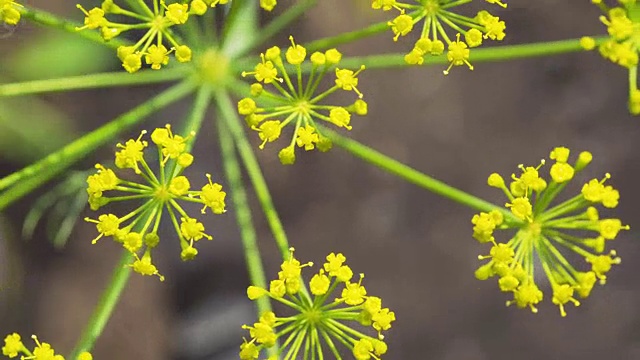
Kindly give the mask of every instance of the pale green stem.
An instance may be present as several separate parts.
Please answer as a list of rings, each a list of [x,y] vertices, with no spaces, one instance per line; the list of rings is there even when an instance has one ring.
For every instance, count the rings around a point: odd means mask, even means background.
[[[223,160],[223,164],[226,178],[231,189],[229,189],[234,205],[234,210],[240,233],[246,262],[249,275],[250,283],[264,289],[269,289],[264,271],[264,267],[260,256],[260,252],[257,241],[257,236],[253,222],[247,195],[241,176],[241,172],[234,146],[232,136],[229,132],[224,122],[220,120],[221,115],[217,121],[220,144],[222,150]],[[255,301],[256,303],[258,314],[262,314],[267,311],[273,311],[268,296],[262,296]],[[278,344],[268,350],[270,355],[277,354],[278,350]]]
[[[183,78],[192,70],[187,67],[166,68],[161,71],[149,70],[145,70],[132,74],[122,71],[75,76],[53,79],[31,81],[16,83],[4,84],[0,85],[0,97],[18,96],[23,95],[87,89],[102,88],[124,86],[143,85],[173,81]]]
[[[165,107],[192,92],[195,86],[192,82],[184,81],[174,86],[110,122],[67,145],[60,150],[19,171],[0,179],[0,190],[4,190],[0,195],[0,211],[11,204],[63,171],[82,158],[96,149],[137,124],[154,112]]]
[[[198,90],[188,118],[182,127],[181,132],[184,136],[189,136],[192,131],[198,134],[200,130],[208,108],[211,102],[213,89],[211,87],[205,84],[200,86]],[[185,151],[190,153],[195,143],[195,138],[192,138],[186,145]]]
[[[290,246],[285,232],[280,219],[276,211],[267,185],[257,160],[253,149],[247,138],[228,93],[219,91],[216,97],[219,110],[227,126],[235,141],[236,145],[247,171],[274,237],[283,259],[288,259]]]
[[[580,39],[569,39],[565,40],[517,45],[498,46],[484,47],[471,50],[470,56],[469,60],[473,63],[503,61],[526,58],[555,55],[574,52],[585,51],[580,44]],[[417,66],[407,64],[404,60],[405,54],[385,54],[383,55],[375,55],[360,57],[346,57],[342,59],[339,65],[342,68],[358,68],[362,65],[365,65],[367,69],[384,68],[391,68]],[[449,63],[445,54],[438,56],[425,56],[423,66]],[[601,43],[609,37],[597,37],[595,39],[597,44]],[[308,73],[311,69],[310,64],[305,64],[304,70]]]
[[[113,39],[107,42],[102,38],[98,30],[91,30],[87,29],[83,30],[76,30],[77,27],[83,26],[83,24],[62,19],[48,12],[41,10],[25,6],[21,12],[23,17],[35,23],[45,26],[60,29],[88,39],[94,41],[98,42],[109,47],[116,48],[123,45],[129,45],[130,42],[117,39]]]
[[[221,49],[224,54],[232,58],[237,58],[237,54],[245,52],[258,32],[259,13],[258,10],[258,2],[254,0],[234,0],[228,15],[225,19],[221,37],[222,41]]]
[[[127,283],[131,273],[131,267],[126,265],[132,264],[133,256],[129,251],[123,250],[122,255],[114,270],[110,283],[103,293],[77,344],[67,359],[77,359],[78,355],[85,351],[90,351],[106,325]]]
[[[342,136],[335,132],[322,127],[321,133],[326,136],[335,144],[357,157],[377,167],[425,189],[469,207],[481,211],[488,212],[493,210],[497,210],[501,212],[507,220],[511,220],[515,222],[520,222],[510,211],[469,194],[446,184],[395,160],[354,140]]]
[[[317,0],[301,0],[288,8],[282,13],[261,29],[258,35],[247,47],[246,51],[238,55],[241,56],[243,55],[248,51],[266,43],[271,38],[282,31],[285,28],[311,8],[317,4]]]

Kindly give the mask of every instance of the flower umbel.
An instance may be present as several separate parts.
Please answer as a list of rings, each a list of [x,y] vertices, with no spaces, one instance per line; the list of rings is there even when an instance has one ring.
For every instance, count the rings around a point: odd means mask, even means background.
[[[337,49],[331,49],[323,52],[314,52],[310,57],[312,68],[309,78],[304,83],[301,67],[307,56],[307,51],[290,36],[291,45],[285,53],[285,61],[296,68],[295,76],[289,76],[285,67],[279,47],[271,48],[261,55],[261,59],[252,72],[243,72],[242,76],[253,75],[258,82],[251,86],[251,97],[240,100],[238,104],[238,112],[245,117],[247,123],[253,130],[257,131],[262,142],[261,149],[269,142],[275,141],[280,137],[282,129],[288,125],[293,125],[294,129],[292,138],[289,145],[280,151],[279,158],[283,164],[293,164],[295,160],[295,145],[308,151],[317,148],[324,153],[332,147],[330,140],[323,135],[316,121],[322,121],[351,130],[351,114],[366,115],[368,106],[362,99],[363,95],[358,88],[359,81],[358,76],[365,67],[363,66],[356,71],[338,68],[342,55]],[[359,97],[354,104],[347,106],[325,105],[320,104],[327,96],[339,90],[352,91]],[[314,95],[323,77],[335,68],[334,86],[319,94]],[[275,93],[266,89],[267,84],[274,87]],[[278,120],[284,116],[284,120]]]
[[[21,18],[21,14],[19,10],[22,6],[15,1],[11,0],[0,0],[0,23],[4,22],[3,23],[14,26],[17,25]]]
[[[16,358],[18,354],[22,354],[20,358],[22,360],[62,360],[66,359],[62,355],[56,354],[54,350],[49,343],[40,342],[36,336],[32,334],[32,338],[36,345],[31,352],[23,343],[19,334],[13,333],[5,337],[4,344],[2,348],[3,355],[7,356],[9,358]],[[88,352],[84,352],[78,355],[77,360],[92,360],[92,355]]]
[[[476,271],[476,277],[481,281],[497,275],[499,288],[504,292],[513,292],[513,300],[507,301],[507,305],[514,304],[521,308],[529,307],[533,312],[537,312],[536,306],[543,298],[543,293],[534,277],[536,256],[551,286],[553,303],[559,306],[561,315],[566,316],[565,305],[570,302],[577,306],[581,303],[573,296],[588,297],[596,281],[605,284],[609,270],[621,261],[615,250],[605,251],[607,243],[615,239],[621,230],[628,230],[629,226],[614,218],[601,219],[595,206],[599,204],[606,208],[616,208],[620,194],[613,187],[604,184],[610,175],[601,180],[593,179],[583,185],[581,193],[557,205],[549,206],[552,202],[577,173],[586,167],[593,160],[590,152],[582,152],[573,166],[568,163],[569,149],[560,146],[551,152],[550,158],[556,162],[551,166],[549,182],[538,174],[545,161],[537,167],[519,166],[522,172],[520,176],[513,175],[509,188],[499,174],[490,174],[488,185],[501,189],[510,201],[506,205],[518,221],[507,220],[499,210],[473,215],[473,236],[481,243],[491,243],[490,255],[478,257],[482,260],[490,259]],[[517,232],[507,243],[499,243],[494,239],[495,229],[513,229]],[[573,252],[572,257],[582,257],[591,268],[586,270],[578,270],[560,250]],[[593,233],[592,237],[587,237],[589,233]]]
[[[380,9],[387,11],[394,9],[400,12],[398,16],[388,23],[394,34],[394,41],[410,33],[419,22],[423,21],[419,39],[415,44],[414,49],[405,56],[405,61],[409,64],[419,65],[423,63],[426,55],[441,55],[446,49],[449,66],[443,72],[446,76],[453,66],[465,65],[472,71],[473,67],[469,61],[470,49],[481,45],[483,39],[502,40],[505,36],[506,23],[483,9],[474,17],[468,17],[450,11],[457,6],[472,2],[472,0],[465,1],[451,0],[414,0],[415,4],[394,0],[372,0],[372,9]],[[506,4],[499,0],[485,0],[486,2],[506,8]],[[446,30],[447,26],[455,32],[455,38]]]
[[[330,253],[322,267],[309,281],[310,295],[301,289],[300,277],[302,268],[311,267],[313,263],[301,264],[293,255],[292,247],[290,257],[282,263],[278,279],[271,281],[269,289],[251,286],[246,290],[248,296],[252,301],[266,295],[294,310],[294,315],[281,317],[272,312],[265,312],[253,326],[243,325],[244,329],[249,330],[251,339],[240,346],[240,359],[247,360],[258,359],[262,349],[273,347],[279,338],[282,345],[279,349],[278,358],[291,359],[324,359],[324,351],[328,348],[337,359],[341,358],[335,343],[340,343],[348,347],[356,359],[380,359],[387,349],[382,332],[388,330],[395,319],[395,313],[386,308],[382,308],[382,300],[378,297],[368,295],[362,282],[365,275],[361,274],[357,282],[352,282],[353,273],[350,267],[345,264],[346,258],[341,254]],[[376,337],[364,334],[353,325],[370,326],[378,333]],[[332,293],[341,289],[340,295],[333,297]]]
[[[213,6],[222,1],[218,0],[211,1],[193,0],[190,5],[180,1],[175,1],[168,6],[164,0],[152,0],[153,5],[149,6],[142,1],[137,2],[138,6],[131,9],[119,6],[112,0],[105,0],[100,7],[96,7],[87,11],[80,4],[76,5],[85,15],[84,25],[76,30],[93,29],[99,29],[104,40],[108,41],[127,31],[146,29],[146,33],[132,46],[120,46],[117,50],[117,55],[122,62],[123,68],[131,73],[138,71],[142,66],[142,60],[153,69],[157,70],[169,63],[169,55],[173,53],[179,62],[191,62],[192,53],[189,47],[181,43],[171,28],[187,23],[190,14],[200,15],[204,14],[208,8],[207,3]],[[133,23],[120,23],[107,19],[108,14],[132,19]]]
[[[640,93],[637,82],[638,54],[640,50],[640,4],[635,1],[623,0],[617,0],[618,6],[614,7],[610,7],[601,1],[591,1],[600,8],[604,15],[600,16],[600,20],[607,28],[609,39],[599,44],[598,49],[601,56],[616,64],[628,69],[629,73],[629,95],[628,104],[629,110],[632,114],[636,115],[640,114]],[[581,39],[581,46],[587,50],[591,50],[596,47],[595,40],[589,37],[585,37]]]
[[[134,200],[142,200],[143,204],[131,212],[121,217],[109,213],[100,215],[97,220],[86,218],[85,220],[96,224],[99,235],[92,241],[95,243],[104,236],[111,237],[134,255],[136,259],[131,266],[135,272],[145,275],[157,275],[163,279],[152,262],[151,251],[159,242],[158,230],[162,217],[168,215],[179,239],[182,251],[180,256],[184,260],[193,259],[197,254],[194,243],[203,238],[211,240],[211,236],[205,233],[204,225],[185,211],[178,201],[203,204],[202,213],[209,209],[217,215],[225,212],[225,194],[221,185],[212,182],[211,175],[207,174],[208,183],[199,190],[191,190],[190,180],[182,174],[185,168],[191,165],[194,159],[187,149],[187,144],[196,133],[183,137],[172,133],[170,125],[166,127],[155,129],[151,135],[151,141],[157,146],[159,173],[154,173],[144,158],[144,151],[148,144],[143,138],[145,131],[136,139],[130,139],[124,145],[118,144],[119,151],[115,154],[115,167],[122,169],[130,168],[144,181],[140,182],[128,181],[118,177],[114,171],[98,164],[96,174],[89,176],[87,180],[90,206],[94,211],[111,202]],[[117,195],[110,197],[105,196],[105,192],[117,192]]]

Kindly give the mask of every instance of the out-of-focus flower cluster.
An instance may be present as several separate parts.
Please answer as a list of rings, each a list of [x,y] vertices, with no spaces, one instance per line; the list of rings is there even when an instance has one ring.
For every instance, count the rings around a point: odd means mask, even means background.
[[[55,354],[55,351],[49,343],[39,341],[35,335],[31,336],[35,343],[33,350],[29,350],[23,343],[20,335],[16,333],[13,333],[6,336],[4,340],[4,345],[2,348],[3,355],[9,358],[16,358],[20,353],[21,355],[20,360],[64,360],[65,358],[59,354]],[[82,352],[77,358],[76,360],[92,360],[93,358],[89,352]]]
[[[635,115],[640,114],[640,91],[637,84],[638,52],[640,49],[640,4],[635,0],[616,0],[617,6],[610,7],[601,0],[591,0],[600,8],[603,13],[599,20],[606,26],[609,38],[597,45],[594,39],[590,37],[583,37],[580,44],[587,50],[595,49],[596,45],[601,56],[608,60],[629,70],[629,97],[628,104],[630,112]]]
[[[483,39],[502,40],[505,36],[506,23],[485,10],[479,11],[475,17],[464,16],[452,11],[455,7],[473,2],[470,0],[414,0],[415,4],[404,1],[392,0],[371,0],[372,9],[380,9],[384,11],[397,10],[401,13],[388,23],[394,34],[394,40],[411,33],[418,23],[422,22],[419,39],[412,50],[405,57],[405,61],[409,64],[423,64],[425,56],[430,55],[436,56],[443,54],[446,48],[449,67],[443,71],[446,76],[453,66],[467,65],[473,71],[473,67],[470,61],[470,48],[481,46]],[[486,2],[506,8],[508,6],[500,0],[485,0]],[[455,37],[448,32],[447,27],[455,32]]]
[[[614,250],[606,251],[607,245],[618,236],[619,231],[630,229],[617,218],[601,218],[595,206],[600,205],[606,208],[615,208],[618,204],[619,192],[604,182],[611,177],[608,173],[603,179],[593,179],[583,185],[580,194],[551,207],[553,201],[573,178],[591,162],[593,156],[588,152],[582,152],[574,164],[568,164],[570,150],[560,146],[551,152],[550,158],[556,162],[550,168],[550,179],[546,180],[538,173],[545,161],[536,167],[520,165],[521,176],[512,175],[508,188],[502,176],[495,173],[489,176],[488,185],[502,190],[510,201],[506,205],[517,221],[507,219],[501,211],[483,212],[473,216],[473,237],[481,243],[491,244],[489,255],[478,257],[483,260],[490,260],[476,271],[476,278],[483,280],[496,276],[500,290],[513,294],[513,300],[507,301],[507,305],[514,304],[521,308],[529,307],[533,312],[537,312],[536,305],[543,300],[543,293],[539,286],[539,279],[535,279],[536,271],[535,264],[539,263],[551,286],[552,302],[559,306],[562,317],[566,315],[565,307],[566,303],[580,304],[576,297],[587,298],[597,280],[603,285],[613,265],[621,262]],[[495,230],[515,229],[516,233],[504,244],[494,238]],[[571,259],[580,256],[591,268],[587,270],[579,270],[584,266],[573,266]]]
[[[350,267],[345,264],[346,258],[341,254],[330,253],[322,267],[308,282],[310,294],[301,282],[301,274],[302,268],[314,266],[312,263],[302,264],[294,257],[292,248],[290,257],[282,263],[278,278],[270,282],[269,290],[251,285],[247,291],[248,297],[253,300],[266,296],[291,308],[296,314],[287,316],[279,316],[272,312],[267,312],[261,315],[258,321],[251,326],[245,325],[243,328],[249,331],[251,339],[244,341],[240,348],[240,360],[257,360],[263,350],[273,347],[279,340],[281,345],[277,355],[273,355],[270,359],[321,359],[329,355],[328,350],[338,359],[342,358],[336,344],[341,344],[349,348],[356,360],[380,359],[387,349],[382,332],[388,330],[395,319],[395,313],[387,308],[382,308],[382,301],[379,297],[369,296],[362,282],[365,275],[361,274],[357,282],[352,282],[354,274]],[[377,337],[368,336],[353,325],[370,326],[378,333]],[[335,291],[341,291],[337,297],[333,295]]]
[[[0,23],[5,23],[5,24],[14,26],[17,25],[21,18],[20,8],[23,6],[15,1],[11,0],[0,0]]]
[[[179,202],[203,204],[202,213],[209,209],[216,214],[225,213],[225,198],[226,194],[218,183],[213,183],[210,175],[206,174],[208,181],[200,190],[191,190],[190,180],[182,172],[193,163],[194,157],[187,149],[187,144],[195,133],[185,137],[173,134],[170,125],[166,127],[155,129],[151,135],[151,140],[157,147],[159,173],[154,173],[144,157],[144,151],[148,144],[143,138],[145,131],[136,139],[130,139],[124,144],[117,145],[120,150],[115,153],[115,166],[120,169],[130,169],[143,181],[139,182],[126,180],[116,175],[114,171],[100,164],[96,165],[97,173],[88,177],[87,181],[90,206],[94,211],[112,202],[129,201],[142,201],[143,203],[127,214],[120,217],[110,213],[99,215],[97,220],[86,218],[85,220],[96,224],[99,235],[92,243],[96,243],[101,237],[111,237],[134,255],[135,261],[131,265],[134,271],[144,275],[157,275],[163,279],[152,262],[151,250],[159,244],[160,239],[158,231],[162,218],[168,215],[179,239],[181,248],[181,259],[186,260],[194,259],[198,252],[194,247],[194,243],[204,238],[211,240],[212,236],[205,233],[204,225],[186,212]]]
[[[253,75],[258,82],[251,85],[251,96],[240,100],[238,104],[239,114],[244,115],[248,125],[257,132],[262,142],[260,148],[264,147],[266,143],[276,141],[281,135],[282,129],[291,124],[294,128],[292,139],[289,144],[278,153],[282,164],[293,164],[296,158],[295,153],[296,145],[308,151],[316,148],[324,152],[332,148],[332,142],[322,134],[318,121],[328,123],[351,130],[351,114],[367,115],[367,104],[362,99],[363,95],[358,89],[359,80],[358,76],[364,69],[364,65],[356,71],[338,68],[342,55],[337,49],[331,49],[324,52],[315,52],[310,55],[311,71],[308,79],[303,79],[301,65],[307,57],[307,50],[302,46],[295,43],[293,37],[290,37],[291,45],[283,55],[287,63],[295,67],[295,74],[289,75],[284,64],[280,48],[272,47],[260,55],[261,59],[252,72],[242,72],[243,76]],[[354,92],[359,98],[350,106],[325,105],[321,104],[328,95],[340,90]],[[336,71],[334,85],[320,94],[315,94],[323,77],[332,70]],[[270,86],[273,90],[269,90],[265,87]]]

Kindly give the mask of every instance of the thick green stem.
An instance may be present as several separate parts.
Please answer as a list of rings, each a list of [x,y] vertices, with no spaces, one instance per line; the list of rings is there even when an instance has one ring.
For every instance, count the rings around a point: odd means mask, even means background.
[[[232,136],[221,119],[224,115],[220,115],[217,122],[220,142],[223,158],[223,164],[226,178],[230,187],[229,191],[232,197],[234,207],[234,211],[239,228],[250,280],[251,284],[265,289],[269,289],[267,283],[257,241],[257,237],[245,188],[241,176],[241,172],[234,146]],[[256,300],[259,315],[272,309],[268,296],[264,296]]]
[[[188,81],[177,84],[153,98],[97,129],[67,145],[60,150],[17,172],[0,179],[0,190],[4,190],[0,195],[0,211],[14,202],[63,171],[91,152],[137,124],[154,112],[165,107],[192,92],[196,84]]]
[[[471,50],[470,56],[469,60],[473,63],[503,61],[526,58],[555,55],[581,51],[585,51],[580,44],[580,39],[570,39],[566,40],[516,45],[483,47]],[[417,66],[407,64],[404,60],[405,54],[385,54],[383,55],[375,55],[360,57],[346,57],[341,60],[340,67],[349,68],[358,68],[362,65],[366,65],[367,69],[382,68],[391,68]],[[425,56],[423,66],[449,63],[445,55],[439,56]],[[600,37],[595,39],[598,44],[609,37]],[[305,70],[310,71],[311,67],[307,66]]]
[[[258,35],[246,49],[248,51],[258,46],[263,45],[271,38],[277,34],[301,16],[311,8],[317,4],[317,0],[301,0],[287,9],[264,27],[260,31]],[[239,55],[244,55],[246,52]]]
[[[192,70],[187,67],[164,68],[162,71],[146,70],[131,74],[122,71],[75,76],[53,79],[31,81],[16,83],[4,84],[0,85],[0,97],[4,97],[65,91],[137,85],[143,85],[173,81],[183,78]]]
[[[91,351],[96,341],[104,329],[127,283],[131,273],[131,267],[127,266],[132,262],[133,257],[129,251],[123,250],[122,255],[114,270],[110,283],[102,295],[94,311],[77,344],[67,359],[77,359],[78,355],[85,351]]]
[[[344,137],[333,131],[323,128],[321,133],[326,136],[335,144],[357,157],[371,164],[414,184],[447,198],[474,209],[481,211],[488,212],[492,210],[500,210],[506,218],[515,222],[519,221],[511,212],[507,211],[504,207],[500,207],[455,188],[420,172],[362,144],[354,140]]]
[[[228,93],[219,91],[216,97],[219,110],[228,128],[234,139],[241,158],[246,168],[251,181],[275,239],[277,245],[282,255],[283,259],[288,259],[290,246],[285,232],[272,200],[269,190],[256,157],[253,149],[247,138],[230,97]]]
[[[77,26],[81,28],[82,24],[62,19],[48,12],[41,10],[25,6],[21,12],[23,17],[33,22],[41,25],[58,29],[86,38],[93,41],[98,42],[109,47],[116,48],[122,45],[129,45],[129,42],[117,39],[113,39],[107,42],[100,35],[99,31],[86,29],[84,30],[76,30]]]

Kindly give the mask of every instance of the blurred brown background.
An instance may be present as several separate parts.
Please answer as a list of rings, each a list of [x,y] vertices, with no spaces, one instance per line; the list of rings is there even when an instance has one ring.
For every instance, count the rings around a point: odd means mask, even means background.
[[[498,204],[505,201],[499,192],[484,185],[488,174],[495,171],[507,176],[516,170],[517,164],[537,164],[555,146],[564,145],[575,151],[590,150],[596,158],[578,182],[610,172],[623,197],[615,214],[633,229],[622,233],[614,244],[624,262],[613,269],[606,287],[597,287],[579,308],[568,307],[569,317],[561,318],[547,288],[539,314],[504,306],[507,295],[500,293],[494,281],[478,282],[472,275],[479,263],[475,256],[489,252],[472,238],[470,219],[474,212],[387,174],[337,149],[325,154],[314,152],[299,155],[297,165],[284,168],[277,163],[275,146],[259,153],[275,202],[299,258],[320,263],[328,252],[344,252],[355,272],[365,272],[368,292],[379,295],[398,317],[387,337],[391,349],[385,359],[495,360],[502,359],[640,359],[640,253],[637,242],[640,165],[640,118],[630,116],[626,110],[627,73],[591,52],[500,63],[477,64],[473,72],[459,66],[444,78],[441,66],[367,71],[359,78],[371,115],[355,119],[350,136],[445,182]],[[95,359],[235,359],[244,333],[239,326],[252,320],[252,305],[244,296],[247,278],[232,206],[225,216],[211,217],[206,224],[217,240],[201,244],[199,257],[192,263],[180,263],[176,243],[164,242],[155,258],[168,281],[133,276],[122,300],[95,350]],[[65,354],[71,349],[110,275],[120,250],[108,240],[92,247],[95,228],[80,222],[64,252],[55,250],[43,236],[26,242],[20,240],[20,221],[36,197],[27,198],[5,213],[0,252],[0,334],[19,330],[26,339],[33,332]],[[507,44],[563,39],[604,33],[597,8],[586,1],[509,1],[508,11],[494,6],[494,12],[507,21]],[[25,101],[31,109],[36,103],[57,108],[55,121],[44,121],[60,132],[57,141],[63,142],[94,128],[158,92],[158,88],[143,87],[55,94]],[[66,52],[52,46],[40,29],[25,23],[11,36],[0,41],[0,82],[12,82],[25,77],[42,78],[57,56],[63,59]],[[369,10],[369,1],[323,0],[289,31],[302,43],[385,20],[389,15]],[[214,128],[209,121],[198,138],[196,165],[223,180]],[[344,54],[351,55],[409,51],[411,38],[394,43],[388,33],[341,48]],[[268,229],[256,205],[254,213],[270,276],[275,275],[279,260]],[[83,71],[115,70],[119,67],[94,46],[84,53]],[[32,0],[28,4],[81,20],[72,0]],[[154,116],[147,124],[178,123],[193,101],[189,99]],[[26,152],[41,142],[26,139],[14,148],[31,161],[47,150]],[[9,152],[1,154],[4,174],[22,165]],[[35,61],[29,72],[14,56],[26,47]],[[113,153],[109,147],[76,168],[83,169]],[[22,113],[4,121],[2,127],[25,127]],[[0,107],[18,106],[19,99],[1,99]],[[285,47],[287,33],[273,42]],[[54,68],[62,75],[79,69]],[[43,130],[39,125],[25,134]],[[576,183],[568,191],[580,191]]]

